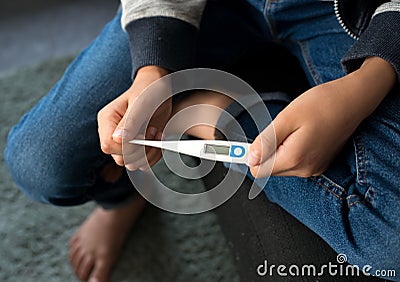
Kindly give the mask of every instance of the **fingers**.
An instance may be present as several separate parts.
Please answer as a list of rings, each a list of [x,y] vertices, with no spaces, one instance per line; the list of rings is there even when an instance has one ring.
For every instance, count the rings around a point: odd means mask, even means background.
[[[152,146],[148,152],[147,152],[146,156],[147,160],[145,164],[139,168],[139,169],[143,171],[147,170],[160,160],[161,156],[162,158],[162,153],[160,149],[153,147]],[[155,140],[161,140],[163,136],[161,132],[158,132],[155,137]]]
[[[304,127],[290,134],[277,150],[276,157],[272,174],[278,176],[287,176],[310,177],[319,175],[325,171],[330,163],[326,160],[330,159],[330,155],[325,148],[323,155],[314,149],[322,145],[318,142],[316,142],[315,131],[310,128]],[[334,146],[328,146],[328,148],[332,148]]]
[[[146,164],[143,160],[147,154],[151,157],[150,163],[154,163],[153,159],[159,158],[160,153],[150,148],[143,150],[143,146],[134,146],[130,144],[123,148],[124,143],[129,140],[136,138],[140,138],[139,134],[146,131],[146,139],[153,139],[157,133],[157,129],[161,131],[164,127],[172,111],[172,99],[163,102],[160,107],[159,103],[163,101],[164,96],[157,95],[152,98],[147,98],[151,93],[147,95],[141,95],[142,91],[166,73],[157,71],[152,69],[152,71],[143,71],[137,74],[135,81],[130,88],[98,112],[98,130],[100,139],[101,151],[112,156],[117,164],[121,166],[126,165],[127,160],[135,162],[140,167]],[[165,90],[170,90],[170,83],[164,83],[153,87],[151,92],[158,93],[166,93]],[[146,128],[150,122],[154,128]],[[132,168],[137,169],[138,167],[131,166]],[[153,108],[158,110],[154,113]]]
[[[161,158],[162,154],[160,149],[152,147],[140,147],[139,149],[132,154],[127,156],[125,156],[125,165],[128,170],[135,170],[137,169],[146,170],[153,165]],[[156,140],[161,140],[162,138],[162,133],[158,132],[154,138]],[[139,150],[142,154],[138,154]]]
[[[272,123],[257,136],[250,147],[249,158],[249,165],[252,166],[258,165],[268,159],[270,155],[274,152],[276,147],[275,142],[275,136],[274,124]]]
[[[124,153],[123,160],[125,165],[127,169],[132,171],[137,169],[142,166],[146,165],[149,153],[153,155],[152,150],[156,148],[150,147],[144,147],[140,145],[136,145],[125,143]],[[147,131],[145,136],[141,135],[136,136],[135,139],[156,139],[157,129],[153,127],[149,127]]]
[[[127,101],[125,101],[121,98],[117,98],[112,102],[99,111],[97,118],[98,122],[98,130],[100,141],[101,149],[104,153],[109,154],[122,154],[121,141],[120,143],[117,137],[114,141],[113,135],[122,136],[123,132],[119,129],[116,131],[117,127],[124,115],[127,108]]]
[[[293,175],[293,171],[296,170],[301,162],[301,152],[304,152],[306,150],[304,144],[302,144],[301,134],[298,132],[293,132],[288,136],[282,144],[280,144],[276,152],[276,157],[273,168],[272,173],[274,175],[280,176]]]
[[[261,177],[265,177],[269,175],[280,176],[288,176],[309,177],[321,174],[327,167],[330,162],[324,161],[325,158],[329,159],[329,153],[324,150],[323,156],[319,151],[314,149],[321,146],[319,139],[316,139],[316,132],[322,131],[309,126],[303,126],[300,128],[281,127],[282,123],[278,122],[276,127],[278,147],[275,154],[270,155],[265,161],[261,155],[260,162],[250,168],[252,175],[257,178]],[[264,140],[262,139],[261,144],[264,151]],[[262,131],[261,135],[265,133]]]
[[[125,129],[125,125],[127,117],[129,113],[129,108],[122,117],[114,129],[112,133],[112,138],[115,143],[122,144],[124,138],[130,138],[126,135],[128,135],[127,131]]]
[[[283,112],[277,116],[271,124],[258,135],[252,144],[249,151],[249,162],[250,170],[253,176],[257,178],[264,177],[268,175],[271,171],[271,167],[274,166],[273,174],[275,170],[274,162],[276,150],[293,131],[295,130],[286,119]]]
[[[261,178],[266,177],[272,174],[272,169],[274,165],[275,158],[273,154],[272,156],[263,162],[257,165],[250,167],[250,171],[252,175],[256,178]]]
[[[119,166],[123,167],[125,164],[123,156],[121,155],[111,154],[113,155],[111,155],[114,160],[115,163]]]
[[[114,141],[118,144],[118,149],[114,150],[115,153],[111,154],[116,164],[120,166],[126,166],[130,170],[135,170],[142,166],[144,169],[147,165],[146,157],[151,165],[155,163],[153,158],[157,158],[156,156],[157,149],[150,147],[145,147],[145,151],[142,146],[131,145],[125,142],[125,146],[130,146],[129,148],[122,150],[122,141],[124,137],[125,130],[120,128],[116,128],[112,136]],[[157,133],[157,129],[150,126],[146,132],[146,137],[139,135],[134,138],[138,139],[154,139]],[[160,137],[163,134],[159,133]],[[157,162],[160,157],[158,156]],[[119,124],[123,124],[121,121]],[[161,153],[157,153],[160,155]]]

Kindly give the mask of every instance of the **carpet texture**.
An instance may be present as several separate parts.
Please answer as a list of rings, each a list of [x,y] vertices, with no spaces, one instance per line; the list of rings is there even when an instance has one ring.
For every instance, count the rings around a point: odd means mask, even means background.
[[[93,203],[71,208],[61,208],[44,205],[32,202],[15,187],[4,163],[3,152],[8,132],[11,126],[50,89],[63,72],[71,58],[63,58],[46,62],[36,66],[21,69],[14,73],[3,75],[0,79],[0,150],[1,154],[0,169],[0,281],[77,281],[68,262],[68,243],[70,237],[94,207]],[[131,234],[112,277],[112,281],[239,281],[232,255],[215,216],[212,212],[187,216],[168,213],[149,205]],[[156,167],[157,174],[167,183],[179,190],[192,191],[204,189],[201,180],[185,180],[172,175],[161,162]]]

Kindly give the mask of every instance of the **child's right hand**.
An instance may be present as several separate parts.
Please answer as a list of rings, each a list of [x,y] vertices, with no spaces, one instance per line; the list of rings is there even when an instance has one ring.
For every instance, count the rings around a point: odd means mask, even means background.
[[[172,109],[172,103],[170,98],[165,102],[153,113],[153,109],[146,105],[146,100],[144,96],[137,99],[144,89],[152,83],[168,73],[166,70],[156,66],[146,66],[139,70],[132,86],[126,91],[99,111],[98,116],[98,129],[101,148],[104,153],[110,154],[118,165],[123,166],[130,170],[142,169],[143,170],[156,163],[161,158],[161,151],[156,148],[146,148],[146,156],[143,155],[142,150],[131,150],[128,159],[126,151],[124,160],[122,149],[123,138],[127,137],[130,139],[139,138],[143,139],[143,135],[140,131],[145,124],[150,120],[149,124],[145,130],[146,139],[161,139],[162,132],[171,115]],[[137,149],[141,149],[141,147],[131,145]]]

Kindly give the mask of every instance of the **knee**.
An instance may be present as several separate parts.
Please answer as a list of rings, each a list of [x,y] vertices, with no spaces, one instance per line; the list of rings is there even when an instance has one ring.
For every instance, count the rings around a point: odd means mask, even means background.
[[[51,146],[45,142],[36,140],[38,136],[32,136],[31,132],[27,132],[22,128],[17,125],[10,131],[4,153],[4,159],[13,180],[18,188],[31,199],[38,202],[45,203],[55,204],[53,200],[58,196],[69,183],[68,177],[60,166],[61,160],[51,150]]]
[[[6,144],[4,152],[4,157],[5,163],[13,179],[19,186],[20,180],[26,179],[22,175],[26,174],[26,159],[28,159],[28,156],[24,156],[24,152],[21,152],[20,148],[23,148],[22,144],[23,140],[19,138],[19,133],[18,124],[11,129],[9,133]]]

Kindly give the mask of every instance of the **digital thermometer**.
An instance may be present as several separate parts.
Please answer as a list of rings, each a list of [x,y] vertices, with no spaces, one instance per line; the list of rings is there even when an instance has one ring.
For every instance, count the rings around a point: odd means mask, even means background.
[[[247,164],[248,156],[248,152],[250,144],[242,142],[225,141],[217,140],[190,140],[168,141],[140,140],[136,139],[128,142],[132,144],[155,147],[188,155],[204,159],[241,164]]]

